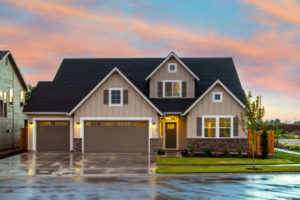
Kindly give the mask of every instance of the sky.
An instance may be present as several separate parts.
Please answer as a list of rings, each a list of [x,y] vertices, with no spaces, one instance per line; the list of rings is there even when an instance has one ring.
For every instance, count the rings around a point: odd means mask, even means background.
[[[266,109],[266,120],[278,118],[282,121],[289,122],[300,121],[300,0],[160,0],[146,1],[138,0],[87,0],[83,1],[75,0],[0,0],[0,49],[11,51],[27,82],[34,85],[39,81],[47,81],[52,80],[63,58],[96,57],[166,57],[172,50],[180,57],[233,57],[244,90],[262,96],[262,102]]]

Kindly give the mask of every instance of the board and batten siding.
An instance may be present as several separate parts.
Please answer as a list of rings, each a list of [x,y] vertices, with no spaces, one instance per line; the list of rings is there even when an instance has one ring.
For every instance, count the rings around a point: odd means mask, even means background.
[[[194,98],[195,92],[195,82],[194,78],[177,60],[173,58],[170,58],[150,79],[150,98],[162,98],[158,96],[158,82],[163,82],[163,80],[181,80],[186,82],[186,96],[183,98]],[[177,63],[177,72],[175,73],[169,73],[168,70],[168,63]]]
[[[24,121],[27,117],[23,112],[23,108],[20,103],[21,90],[25,91],[24,90],[22,85],[14,69],[10,56],[8,56],[0,61],[0,90],[7,93],[6,99],[0,98],[2,100],[7,100],[7,117],[0,117],[0,150],[2,149],[15,148],[19,147],[20,141],[20,128],[24,128]],[[13,106],[9,102],[9,88],[13,89]],[[14,134],[10,133],[6,133],[8,129],[14,129]],[[6,61],[7,58],[7,63]]]
[[[240,116],[240,112],[244,112],[244,108],[227,92],[225,90],[222,86],[218,85],[216,85],[195,107],[190,111],[187,117],[187,137],[190,138],[200,138],[198,137],[197,136],[197,118],[206,115],[231,115],[235,117],[236,115]],[[222,92],[223,94],[223,102],[213,102],[213,93],[215,92]],[[239,127],[239,136],[235,136],[234,138],[247,138],[247,136],[243,130],[242,129],[240,124]],[[202,126],[204,126],[203,123]]]
[[[68,119],[72,118],[71,116],[63,115],[58,115],[42,114],[38,114],[40,115],[34,114],[35,115],[31,114],[29,114],[27,115],[28,119],[28,150],[33,150],[33,128],[37,128],[32,126],[34,125],[30,125],[31,122],[33,122],[33,118],[46,118],[44,119],[51,118]],[[73,134],[74,132],[74,122],[73,124]]]
[[[125,79],[118,74],[113,74],[78,108],[74,114],[74,124],[80,122],[80,118],[85,117],[107,117],[124,118],[128,117],[135,118],[152,118],[152,122],[155,122],[155,126],[152,126],[152,138],[158,138],[158,129],[157,131],[158,123],[158,114],[150,104],[139,94],[135,90]],[[108,90],[110,88],[123,88],[123,90],[128,90],[128,104],[121,106],[113,106],[105,105],[103,100],[104,98],[104,90]],[[80,138],[80,129],[75,128],[75,138]]]

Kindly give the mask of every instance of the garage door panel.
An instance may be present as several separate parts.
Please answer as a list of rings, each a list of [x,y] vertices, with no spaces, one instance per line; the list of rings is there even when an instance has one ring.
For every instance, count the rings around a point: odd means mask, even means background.
[[[37,124],[36,136],[37,146],[37,150],[40,151],[69,151],[70,149],[70,125],[69,121],[38,121]]]
[[[92,152],[115,153],[144,153],[148,152],[148,122],[138,122],[118,121],[112,122],[106,121],[89,121],[85,123],[84,134],[84,148],[85,152]]]

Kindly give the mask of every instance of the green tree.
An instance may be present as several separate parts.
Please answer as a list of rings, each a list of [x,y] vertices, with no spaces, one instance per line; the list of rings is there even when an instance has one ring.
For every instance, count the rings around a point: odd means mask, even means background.
[[[33,91],[35,88],[35,86],[33,86],[29,84],[28,84],[27,88],[28,87],[27,93],[26,91],[25,96],[25,102],[26,104],[29,100],[31,96]]]
[[[264,159],[268,158],[269,151],[268,142],[268,136],[266,128],[261,135],[261,142],[260,146],[261,144],[262,154],[262,158],[266,158]]]
[[[255,159],[254,144],[255,140],[254,133],[255,132],[262,129],[262,125],[267,126],[265,125],[268,125],[263,123],[263,118],[265,114],[265,108],[261,106],[261,102],[259,97],[257,96],[255,100],[252,100],[252,94],[250,90],[247,94],[245,100],[245,111],[240,114],[239,121],[243,129],[246,133],[248,129],[249,130],[251,131],[253,136],[251,141],[252,147],[252,160],[253,158],[252,166],[254,170],[255,168]]]
[[[279,125],[281,123],[279,119],[275,119],[275,123],[274,121],[275,125]]]

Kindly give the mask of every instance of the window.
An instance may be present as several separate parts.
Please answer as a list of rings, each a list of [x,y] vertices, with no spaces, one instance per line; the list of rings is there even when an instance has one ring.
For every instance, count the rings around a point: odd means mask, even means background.
[[[177,71],[177,63],[168,63],[168,72],[171,73],[176,73]]]
[[[0,98],[3,98],[3,91],[0,91]]]
[[[7,117],[7,109],[6,92],[2,91],[0,91],[0,117]]]
[[[204,126],[203,129],[204,134],[203,134],[205,138],[229,138],[233,137],[233,125],[232,127],[233,121],[233,117],[231,116],[205,116],[207,117],[203,117]]]
[[[222,102],[223,100],[223,93],[221,92],[214,92],[213,95],[213,102]]]
[[[22,89],[20,92],[20,106],[24,106],[24,92]]]
[[[164,90],[164,97],[181,97],[181,81],[164,81],[164,85],[163,85],[164,87],[163,92]]]
[[[109,91],[109,105],[112,106],[118,106],[123,105],[123,89],[121,88],[110,88]]]
[[[9,96],[10,94],[9,99],[9,103],[12,104],[13,102],[13,89],[9,89]]]

